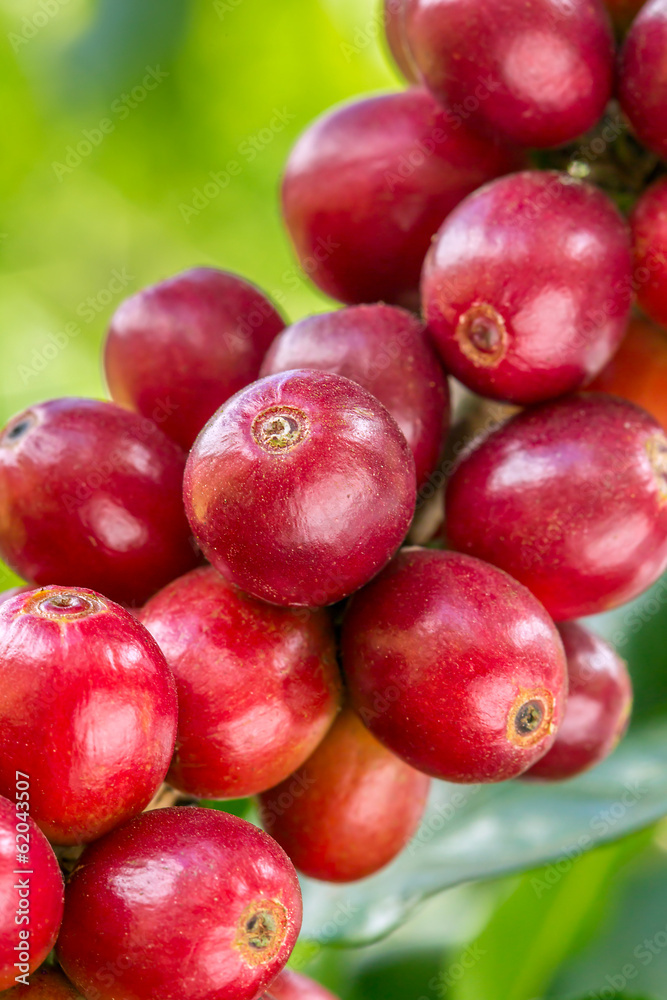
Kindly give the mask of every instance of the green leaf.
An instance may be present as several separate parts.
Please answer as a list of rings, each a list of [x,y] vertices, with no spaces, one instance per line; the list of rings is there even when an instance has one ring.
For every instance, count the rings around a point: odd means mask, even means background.
[[[440,974],[440,983],[450,989],[455,1000],[475,1000],[482,996],[487,1000],[529,1000],[543,994],[564,960],[572,953],[578,951],[595,932],[606,910],[609,897],[617,891],[619,868],[646,846],[647,834],[640,834],[583,856],[556,882],[549,878],[550,870],[541,869],[524,876],[511,896],[502,903],[480,935],[458,956],[447,962]]]
[[[243,799],[225,800],[202,800],[200,804],[203,806],[225,812],[259,825],[257,810],[255,802],[252,798],[241,798]]]
[[[468,787],[436,783],[422,829],[403,854],[389,867],[367,880],[350,885],[334,886],[303,879],[305,910],[304,936],[320,943],[355,946],[377,940],[396,928],[426,899],[443,890],[470,880],[493,878],[550,863],[544,877],[557,883],[583,853],[640,829],[667,815],[667,721],[644,726],[626,738],[611,758],[592,771],[576,779],[552,785],[518,781],[483,787]]]
[[[665,835],[667,824],[663,821],[655,832],[650,850],[645,851],[625,870],[621,879],[617,880],[615,897],[606,908],[603,932],[563,964],[547,994],[548,1000],[568,1000],[582,993],[588,996],[606,995],[610,991],[640,996],[662,995],[667,977],[667,916],[665,912],[665,899],[667,895],[667,869],[665,854]]]
[[[24,581],[20,579],[17,575],[13,573],[5,563],[0,560],[0,593],[13,587],[22,585]]]

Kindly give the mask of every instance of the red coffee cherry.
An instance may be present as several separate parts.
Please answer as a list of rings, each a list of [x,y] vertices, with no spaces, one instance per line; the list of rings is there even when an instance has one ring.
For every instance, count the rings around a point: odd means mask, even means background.
[[[437,234],[424,264],[422,291],[424,315],[446,369],[476,393],[526,405],[577,389],[596,374],[609,360],[625,334],[632,296],[632,260],[629,228],[611,200],[598,188],[557,172],[531,170],[495,180],[468,197],[448,216]]]
[[[430,782],[427,776],[415,770],[380,744],[364,726],[354,711],[348,708],[342,712],[319,747],[295,774],[260,797],[263,826],[281,845],[299,870],[310,877],[332,882],[349,882],[363,878],[381,869],[397,856],[417,830],[425,808]]]
[[[284,321],[274,306],[260,290],[239,276],[212,268],[196,268],[142,290],[122,303],[112,319],[105,347],[105,370],[111,394],[115,401],[158,423],[163,432],[187,450],[207,421],[229,397],[256,379],[262,359],[275,335],[284,328]]]
[[[630,219],[634,244],[635,265],[634,280],[639,305],[652,319],[663,326],[667,325],[667,179],[663,177],[644,191],[635,206]]]
[[[591,129],[601,117],[613,92],[614,44],[607,14],[600,0],[568,0],[567,6],[555,0],[532,0],[529,6],[522,0],[406,0],[403,22],[404,38],[424,83],[459,121],[468,120],[472,126],[522,146],[542,148],[561,145]]]
[[[382,304],[352,307],[308,317],[288,327],[275,339],[262,364],[261,375],[269,375],[294,369],[314,369],[332,372],[356,382],[377,397],[393,416],[408,442],[415,458],[417,486],[422,486],[437,466],[449,424],[449,389],[446,377],[423,324],[407,311]]]
[[[199,560],[193,546],[183,508],[182,483],[185,454],[151,422],[110,403],[84,399],[66,398],[39,404],[14,417],[0,434],[0,555],[21,577],[37,585],[61,584],[91,588],[122,604],[141,604],[161,586],[195,566]]]
[[[667,82],[663,71],[667,50],[667,0],[647,0],[631,25],[620,53],[618,71],[618,95],[621,106],[640,142],[663,159],[667,157]]]
[[[198,439],[188,458],[184,485],[186,508],[192,528],[207,558],[225,578],[253,596],[276,604],[315,607],[336,603],[363,585],[388,562],[407,534],[414,510],[416,497],[414,461],[405,438],[386,409],[365,389],[338,375],[313,371],[293,371],[261,379],[225,404]]]
[[[30,814],[51,841],[58,844],[76,844],[95,839],[145,808],[166,776],[176,737],[177,707],[174,680],[160,650],[149,632],[128,612],[94,592],[78,588],[50,587],[14,597],[0,606],[0,672],[4,681],[0,689],[0,794],[12,797],[17,769],[30,775]]]
[[[138,817],[86,849],[67,886],[64,918],[56,951],[64,971],[85,996],[103,1000],[117,1000],[120,996],[144,1000],[177,997],[181,1000],[255,1000],[277,976],[290,956],[301,926],[301,896],[297,876],[289,859],[271,838],[251,824],[230,815],[210,809],[184,807],[153,810]]]
[[[625,732],[629,721],[632,704],[632,686],[626,664],[608,643],[575,621],[558,625],[567,657],[569,684],[569,694],[564,716],[553,746],[544,757],[532,767],[525,777],[547,780],[558,780],[572,777],[590,768],[604,759],[613,751]]]
[[[449,481],[446,500],[446,533],[453,547],[499,566],[529,588],[557,621],[602,612],[631,600],[656,581],[667,566],[667,439],[663,430],[648,414],[625,401],[600,394],[579,394],[521,412],[476,446],[460,463]]]
[[[335,996],[319,984],[305,976],[286,968],[271,985],[269,993],[265,995],[264,1000],[339,1000]]]
[[[343,664],[353,704],[372,733],[396,754],[416,768],[435,777],[454,782],[490,782],[506,780],[524,772],[550,749],[563,715],[567,686],[565,654],[555,626],[540,603],[519,582],[485,562],[452,552],[408,548],[401,551],[383,573],[352,598],[343,631]]]
[[[284,218],[301,265],[316,285],[333,298],[351,304],[380,301],[410,307],[417,306],[420,270],[432,237],[448,213],[468,194],[492,178],[523,166],[523,156],[474,132],[461,120],[453,119],[424,89],[412,88],[406,91],[370,97],[337,107],[321,116],[303,133],[290,154],[283,181],[282,200]]]
[[[341,688],[332,625],[327,611],[299,611],[271,606],[240,593],[210,567],[196,570],[168,586],[148,602],[139,617],[158,642],[176,678],[179,708],[176,750],[167,780],[181,791],[203,798],[242,798],[275,786],[300,766],[321,741],[338,711]]]

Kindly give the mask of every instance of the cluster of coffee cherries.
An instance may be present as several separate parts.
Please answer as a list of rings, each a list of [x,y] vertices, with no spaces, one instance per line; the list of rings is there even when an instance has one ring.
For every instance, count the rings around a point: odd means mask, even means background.
[[[612,13],[628,30],[617,57],[609,13],[597,0],[386,0],[389,43],[411,86],[335,109],[306,130],[289,157],[283,188],[284,218],[305,272],[344,307],[287,325],[271,300],[241,277],[211,268],[194,269],[146,289],[123,302],[111,321],[103,359],[112,402],[67,397],[37,404],[12,418],[0,435],[0,554],[27,583],[3,595],[0,607],[0,989],[34,1000],[332,1000],[328,992],[285,966],[301,929],[298,872],[333,883],[366,878],[396,857],[419,826],[432,778],[465,783],[569,779],[608,756],[627,727],[633,694],[626,666],[611,646],[575,619],[617,607],[645,591],[667,567],[667,335],[658,325],[667,319],[667,113],[667,0],[615,3]],[[451,389],[480,415],[495,400],[505,407],[473,441],[451,424]],[[212,805],[256,796],[264,830]],[[629,222],[616,205],[632,200]]]

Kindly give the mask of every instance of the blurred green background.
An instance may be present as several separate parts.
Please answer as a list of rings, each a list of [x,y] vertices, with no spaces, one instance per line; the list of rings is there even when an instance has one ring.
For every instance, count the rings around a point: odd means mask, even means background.
[[[325,306],[325,302],[299,274],[280,223],[277,196],[281,168],[292,142],[307,122],[330,105],[352,95],[398,85],[384,54],[376,0],[0,0],[0,103],[4,125],[0,131],[0,420],[36,400],[67,394],[102,395],[104,390],[98,354],[109,317],[123,296],[185,268],[206,263],[241,272],[271,293],[291,319]],[[345,1000],[433,1000],[445,996],[461,1000],[554,1000],[558,998],[667,997],[667,826],[662,824],[569,862],[551,884],[549,871],[459,888],[435,898],[388,941],[352,953],[301,946],[295,962],[330,985]],[[651,619],[653,665],[665,689],[665,609]],[[12,576],[3,569],[0,584],[9,586]]]

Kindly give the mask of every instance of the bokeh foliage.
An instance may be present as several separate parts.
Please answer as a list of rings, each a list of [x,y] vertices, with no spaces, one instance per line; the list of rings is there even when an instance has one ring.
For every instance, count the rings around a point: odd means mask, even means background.
[[[0,419],[32,400],[66,392],[102,393],[98,354],[106,323],[122,295],[193,264],[213,264],[241,272],[278,296],[290,317],[321,307],[323,301],[299,275],[279,219],[277,194],[281,169],[290,146],[304,125],[325,107],[356,93],[393,86],[396,81],[377,43],[379,16],[371,2],[325,4],[309,0],[126,0],[0,0],[0,97],[4,119],[0,137]],[[51,360],[48,339],[74,321],[82,332]],[[106,294],[116,270],[124,276],[123,293]],[[140,90],[148,71],[161,78],[153,91]],[[105,119],[114,130],[105,134],[99,126]],[[238,165],[225,186],[230,161]]]

